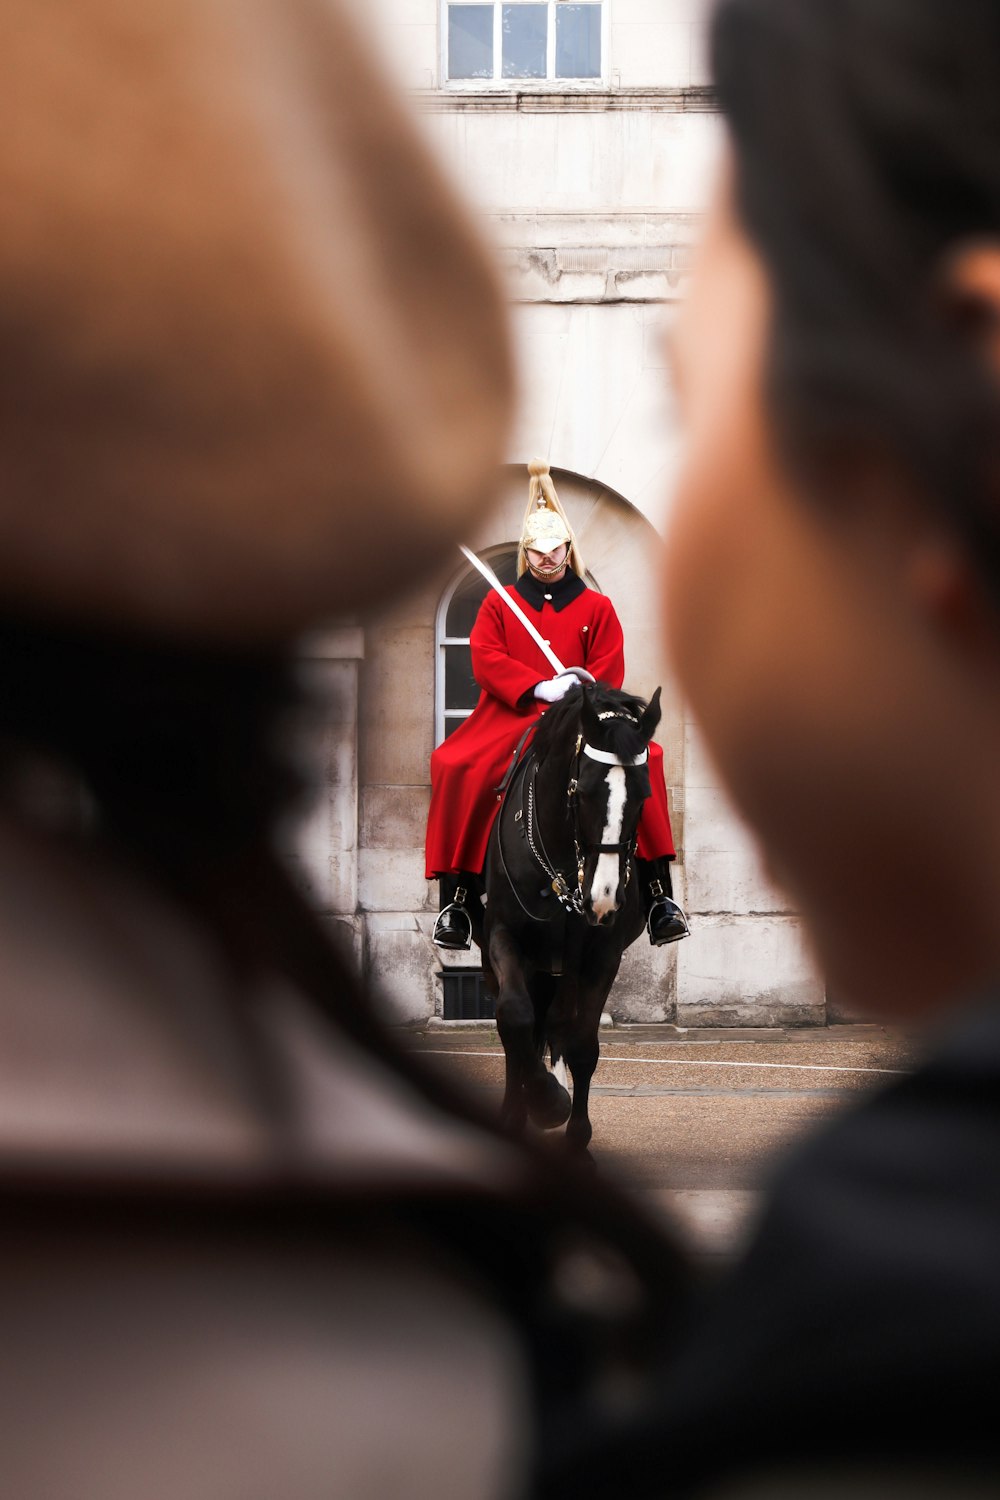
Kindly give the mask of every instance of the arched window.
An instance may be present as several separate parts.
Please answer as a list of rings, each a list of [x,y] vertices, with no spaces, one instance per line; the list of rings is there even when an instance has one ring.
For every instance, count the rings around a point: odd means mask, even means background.
[[[478,611],[490,587],[470,564],[455,579],[445,593],[439,606],[436,629],[435,716],[435,744],[439,744],[475,709],[480,690],[473,678],[469,637]],[[505,586],[516,582],[517,544],[507,544],[480,553]]]

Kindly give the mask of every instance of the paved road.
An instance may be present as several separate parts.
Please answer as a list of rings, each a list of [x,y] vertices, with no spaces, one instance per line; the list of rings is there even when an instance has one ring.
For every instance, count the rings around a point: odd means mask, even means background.
[[[744,1237],[774,1161],[798,1138],[871,1089],[886,1085],[912,1065],[913,1049],[901,1035],[880,1027],[838,1026],[819,1030],[678,1031],[671,1027],[619,1027],[602,1029],[602,1054],[592,1089],[593,1153],[601,1166],[622,1178],[675,1224],[692,1245],[707,1254],[730,1254]],[[499,1096],[504,1071],[496,1031],[443,1029],[417,1034],[412,1041],[437,1066]]]

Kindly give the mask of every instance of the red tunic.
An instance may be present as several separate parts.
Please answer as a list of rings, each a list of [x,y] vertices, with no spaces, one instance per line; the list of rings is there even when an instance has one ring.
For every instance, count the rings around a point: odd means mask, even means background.
[[[530,696],[537,683],[554,675],[551,665],[514,615],[491,590],[481,606],[470,637],[473,675],[482,692],[474,712],[434,751],[431,760],[432,791],[426,843],[427,878],[455,871],[480,872],[484,866],[489,833],[499,804],[496,791],[522,733],[548,706]],[[583,666],[600,682],[621,689],[624,677],[623,634],[613,606],[607,597],[588,588],[558,610],[548,601],[536,612],[513,587],[508,589],[566,666]],[[674,855],[660,745],[650,743],[651,796],[644,805],[639,827],[638,854],[644,860]]]

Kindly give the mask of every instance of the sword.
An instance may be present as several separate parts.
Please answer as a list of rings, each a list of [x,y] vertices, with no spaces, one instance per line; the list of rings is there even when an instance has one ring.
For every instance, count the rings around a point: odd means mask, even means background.
[[[465,545],[459,543],[460,549],[469,562],[473,564],[494,591],[517,618],[559,676],[569,672],[575,674],[581,681],[594,682],[593,676],[581,667],[567,668],[553,651],[532,622],[502,584],[490,567]]]

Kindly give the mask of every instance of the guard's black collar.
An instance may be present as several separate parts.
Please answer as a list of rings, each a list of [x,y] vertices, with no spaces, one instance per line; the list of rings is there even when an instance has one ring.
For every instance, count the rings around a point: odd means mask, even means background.
[[[516,590],[523,600],[540,614],[546,602],[550,602],[553,609],[558,613],[586,591],[586,584],[568,566],[566,572],[558,582],[542,584],[527,570],[516,582]]]

